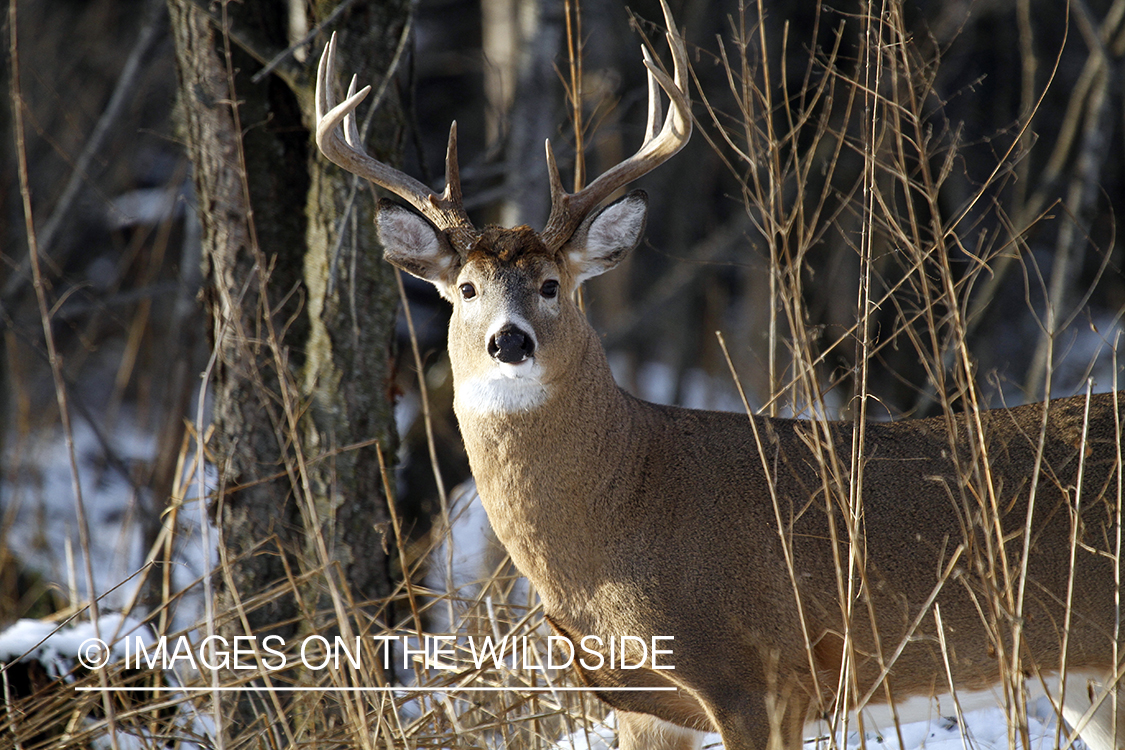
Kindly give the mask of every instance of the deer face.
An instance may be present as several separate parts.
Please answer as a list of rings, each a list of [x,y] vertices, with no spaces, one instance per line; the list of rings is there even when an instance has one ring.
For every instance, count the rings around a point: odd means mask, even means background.
[[[470,250],[459,254],[447,237],[415,212],[389,202],[381,202],[378,225],[387,260],[403,270],[434,284],[440,294],[453,304],[449,343],[458,408],[477,413],[508,413],[530,411],[549,401],[553,391],[572,378],[584,346],[587,326],[572,297],[579,284],[615,266],[638,243],[645,224],[646,198],[640,190],[588,216],[559,250],[551,252],[532,229],[486,227]]]

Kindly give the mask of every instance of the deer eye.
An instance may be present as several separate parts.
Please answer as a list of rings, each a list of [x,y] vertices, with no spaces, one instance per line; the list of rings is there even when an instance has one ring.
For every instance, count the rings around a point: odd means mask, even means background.
[[[547,299],[552,299],[557,296],[559,288],[559,282],[553,279],[549,279],[543,283],[540,290],[540,294]]]
[[[463,299],[468,300],[473,298],[477,295],[477,291],[474,285],[470,283],[464,283],[459,286],[459,289]]]

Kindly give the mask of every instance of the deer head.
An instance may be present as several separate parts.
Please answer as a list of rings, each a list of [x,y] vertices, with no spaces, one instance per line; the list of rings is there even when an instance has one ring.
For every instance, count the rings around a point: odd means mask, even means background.
[[[558,374],[567,370],[584,326],[572,296],[582,282],[614,267],[639,241],[645,225],[647,198],[637,190],[604,208],[599,208],[615,191],[658,166],[681,149],[690,136],[692,125],[687,91],[686,52],[682,37],[677,34],[667,5],[662,3],[675,68],[670,78],[644,48],[642,52],[649,79],[649,106],[645,140],[638,151],[578,192],[568,193],[563,187],[549,140],[546,144],[552,207],[546,226],[539,233],[526,226],[475,228],[464,211],[458,170],[456,122],[451,126],[446,157],[446,185],[440,195],[407,175],[370,157],[360,145],[354,110],[370,91],[368,86],[357,92],[354,76],[344,101],[337,105],[333,96],[335,40],[334,34],[320,61],[316,87],[317,144],[329,160],[403,198],[412,208],[380,200],[377,223],[387,260],[406,272],[430,282],[455,307],[448,336],[460,401],[486,411],[525,411],[545,401]],[[663,116],[658,86],[672,101],[668,114]]]

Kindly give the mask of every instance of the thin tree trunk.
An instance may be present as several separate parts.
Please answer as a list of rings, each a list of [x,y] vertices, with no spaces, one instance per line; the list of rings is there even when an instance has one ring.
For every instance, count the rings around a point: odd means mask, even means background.
[[[228,6],[169,0],[178,61],[184,136],[193,164],[203,236],[204,289],[212,345],[217,355],[212,380],[214,437],[211,442],[219,464],[220,488],[210,507],[221,532],[222,571],[217,577],[217,609],[227,635],[280,635],[291,641],[311,631],[330,635],[350,613],[340,608],[345,589],[355,601],[378,601],[390,593],[387,532],[389,516],[376,449],[391,462],[396,446],[390,390],[392,345],[397,298],[395,280],[375,241],[371,192],[318,155],[311,137],[316,59],[331,30],[340,34],[338,67],[380,87],[406,34],[408,6],[400,2],[349,1],[314,40],[303,64],[289,54],[256,83],[253,76],[288,46],[285,6],[272,0],[249,0]],[[389,162],[398,159],[403,119],[393,84],[373,118],[368,149]],[[229,736],[264,718],[269,727],[304,725],[280,712],[262,717],[281,703],[240,701]],[[308,572],[313,574],[262,605],[250,600]],[[317,3],[309,28],[331,16],[336,3]],[[317,676],[285,676],[298,682]]]

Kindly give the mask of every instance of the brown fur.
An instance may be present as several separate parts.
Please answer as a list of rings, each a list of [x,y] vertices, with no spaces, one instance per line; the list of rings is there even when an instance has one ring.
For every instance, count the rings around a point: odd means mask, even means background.
[[[457,413],[488,518],[518,567],[537,587],[552,623],[576,640],[584,635],[674,635],[674,672],[585,670],[581,677],[593,686],[676,684],[679,693],[602,693],[614,707],[696,729],[717,728],[728,748],[799,747],[803,724],[837,695],[845,628],[836,570],[847,555],[845,521],[839,505],[847,490],[821,469],[828,450],[847,468],[854,425],[754,417],[762,448],[746,415],[694,411],[654,405],[633,398],[615,386],[596,335],[568,301],[561,322],[552,325],[553,350],[568,354],[551,363],[552,398],[535,411],[503,414]],[[872,627],[863,595],[857,596],[850,628],[860,693],[882,700],[880,655],[885,663],[904,639],[910,640],[887,677],[895,697],[924,694],[945,683],[945,669],[932,614],[922,610],[955,554],[955,569],[938,594],[955,683],[968,689],[989,686],[999,679],[998,648],[1011,654],[1012,612],[1002,609],[998,644],[985,626],[993,601],[1005,602],[1005,588],[990,508],[969,416],[866,425],[863,512],[867,586],[877,628]],[[1020,670],[1059,670],[1068,579],[1073,488],[1077,487],[1085,398],[1050,403],[1029,558]],[[1068,654],[1068,668],[1111,671],[1115,534],[1119,407],[1112,394],[1092,398],[1082,486],[1082,513]],[[981,414],[1009,568],[1018,574],[1030,483],[1044,406],[1038,404]],[[456,377],[475,357],[474,334],[460,331],[450,337]],[[791,551],[809,644],[806,640],[782,541]]]
[[[478,240],[465,260],[493,260],[508,264],[515,263],[522,259],[538,256],[550,259],[554,259],[555,253],[550,252],[542,242],[536,232],[526,225],[508,229],[490,225],[483,229]]]

